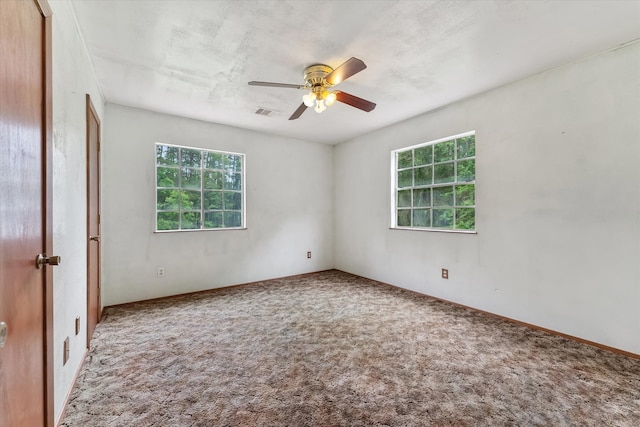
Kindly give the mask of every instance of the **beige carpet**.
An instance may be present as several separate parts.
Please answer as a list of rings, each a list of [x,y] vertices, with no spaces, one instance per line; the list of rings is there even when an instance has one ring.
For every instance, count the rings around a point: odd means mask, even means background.
[[[625,357],[345,273],[330,271],[227,289],[107,309],[70,399],[62,427],[161,426],[165,427],[234,426],[640,426],[640,360]]]

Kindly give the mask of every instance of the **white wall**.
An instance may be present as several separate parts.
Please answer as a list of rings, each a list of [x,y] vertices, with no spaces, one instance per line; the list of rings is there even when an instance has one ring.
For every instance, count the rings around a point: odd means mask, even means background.
[[[640,42],[514,83],[337,146],[335,150],[335,268],[470,306],[638,354],[640,346]],[[476,130],[477,162],[477,234],[390,230],[390,150],[471,130]],[[449,268],[449,280],[440,279],[440,268]]]
[[[103,143],[103,220],[102,224],[103,272],[103,304],[110,305],[333,268],[333,150],[331,146],[272,136],[236,128],[107,104]],[[247,229],[188,232],[154,233],[155,197],[155,142],[246,153],[246,181]],[[159,266],[165,267],[165,277],[159,278],[156,273]],[[306,251],[312,251],[312,259],[306,259]]]
[[[53,269],[54,289],[54,400],[56,419],[61,415],[66,397],[72,386],[74,378],[82,362],[86,347],[86,167],[86,93],[90,94],[98,115],[103,118],[104,103],[94,78],[94,74],[68,2],[49,0],[52,9],[53,89],[53,142],[54,146],[53,161],[53,247],[55,254],[62,256],[62,264]],[[63,342],[66,337],[70,337],[70,360],[63,366]],[[81,332],[75,336],[75,319],[79,315],[81,319]]]

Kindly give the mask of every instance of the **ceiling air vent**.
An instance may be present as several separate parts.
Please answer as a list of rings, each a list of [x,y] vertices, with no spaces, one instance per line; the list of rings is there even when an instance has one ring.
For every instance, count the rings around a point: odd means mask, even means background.
[[[259,108],[255,113],[256,114],[265,116],[269,116],[271,115],[273,111],[268,109],[263,108]]]

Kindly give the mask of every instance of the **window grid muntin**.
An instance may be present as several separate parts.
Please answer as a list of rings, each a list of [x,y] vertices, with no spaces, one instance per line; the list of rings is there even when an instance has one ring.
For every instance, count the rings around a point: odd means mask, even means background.
[[[473,209],[475,218],[475,157],[475,131],[472,131],[394,151],[392,156],[394,176],[393,180],[394,184],[393,189],[394,195],[393,216],[392,227],[398,228],[463,232],[475,232],[475,222],[473,229],[457,229],[457,215],[459,210],[466,209]],[[451,206],[434,205],[433,188],[452,187],[453,201]],[[452,162],[454,167],[453,180],[447,182],[435,183],[435,165],[451,164]],[[474,201],[472,205],[458,205],[457,196],[457,188],[464,185],[474,185]],[[474,179],[469,181],[459,181],[458,172],[459,161],[474,160]],[[448,209],[452,212],[451,227],[434,227],[434,209]],[[453,141],[453,159],[435,162],[435,146]],[[474,151],[472,156],[459,157],[459,140],[473,135]],[[415,168],[431,167],[431,184],[415,185]],[[424,227],[414,226],[414,213],[415,209],[429,209],[430,227]],[[414,197],[415,189],[430,188],[430,206],[415,206]],[[431,163],[423,163],[416,165],[415,151],[428,146],[431,147]],[[411,207],[398,207],[398,192],[410,190]],[[412,170],[411,186],[399,187],[399,172]],[[399,168],[399,156],[407,152],[411,152],[411,166]],[[410,225],[398,225],[399,211],[409,211]]]
[[[203,230],[218,230],[241,229],[246,228],[246,197],[245,192],[246,182],[245,178],[246,160],[246,154],[231,152],[205,149],[160,143],[155,143],[155,184],[156,232],[196,231]],[[222,173],[222,188],[214,190],[221,194],[222,202],[222,209],[204,209],[205,197],[205,192],[210,190],[204,188],[205,171],[216,171]],[[176,190],[178,194],[178,209],[158,209],[158,190]],[[178,187],[172,186],[168,187],[158,185],[158,168],[170,168],[178,170]],[[232,170],[232,174],[238,175],[239,185],[239,190],[225,188],[225,180],[227,171],[225,159],[229,157],[238,157],[239,161]],[[183,188],[182,175],[181,171],[186,168],[200,171],[200,184],[199,189]],[[178,217],[178,229],[158,229],[158,213],[176,213]],[[200,209],[183,209],[182,191],[189,191],[200,192]],[[159,163],[158,147],[174,148],[178,150],[177,159],[177,164]],[[182,150],[191,150],[200,152],[200,167],[186,166],[182,165]],[[224,205],[225,193],[232,194],[240,194],[240,209],[226,210]],[[199,213],[199,227],[193,228],[183,228],[183,213],[191,213]],[[206,213],[218,212],[222,214],[222,222],[220,227],[205,227]],[[222,167],[214,169],[205,167],[205,159],[207,154],[216,154],[222,156]],[[236,214],[240,215],[239,225],[225,226],[225,213]]]

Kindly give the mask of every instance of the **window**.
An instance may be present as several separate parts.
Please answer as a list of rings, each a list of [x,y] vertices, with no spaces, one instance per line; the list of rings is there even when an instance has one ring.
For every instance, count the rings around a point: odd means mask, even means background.
[[[244,166],[245,155],[156,143],[156,231],[163,231],[245,228]]]
[[[392,227],[417,229],[475,231],[475,131],[462,134],[398,150],[392,151]]]

